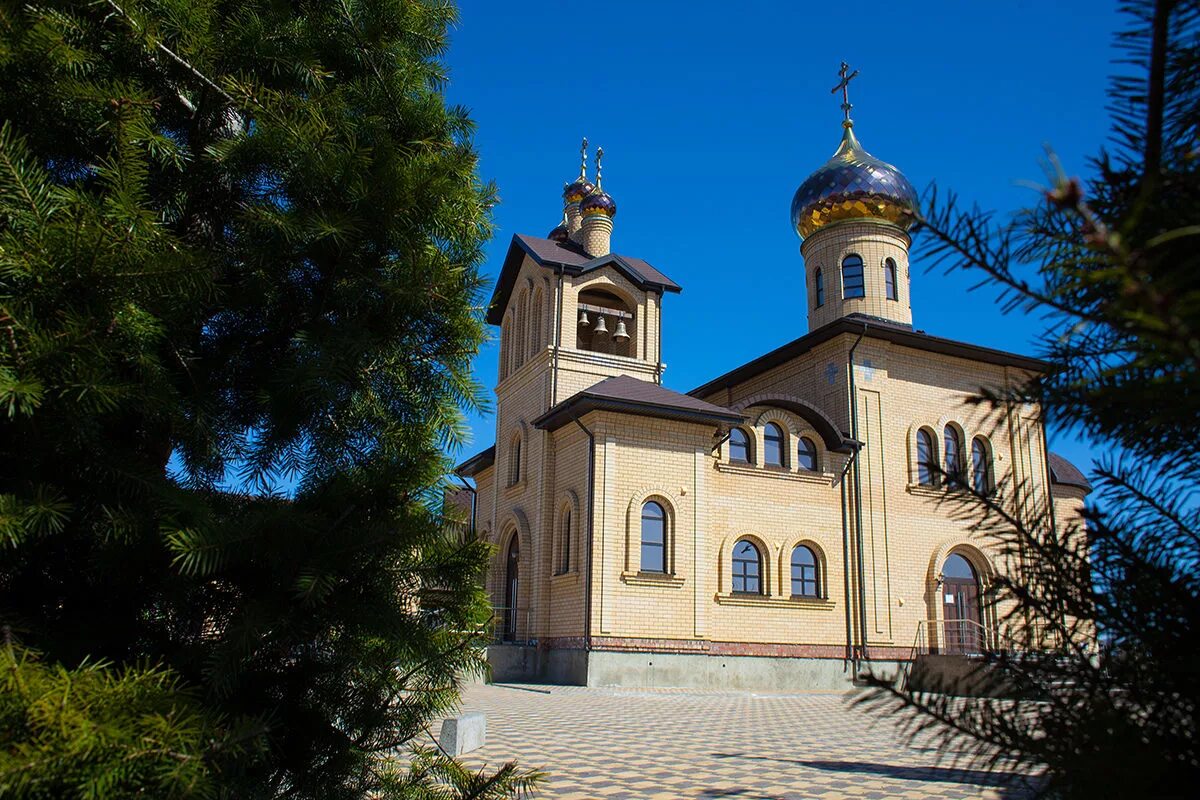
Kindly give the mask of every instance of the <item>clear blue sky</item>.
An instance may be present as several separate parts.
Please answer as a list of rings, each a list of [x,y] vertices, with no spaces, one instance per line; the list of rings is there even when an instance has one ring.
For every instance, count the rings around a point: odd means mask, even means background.
[[[787,213],[796,186],[834,152],[840,138],[840,98],[830,94],[842,59],[862,73],[851,85],[856,131],[865,149],[900,168],[920,191],[932,182],[986,208],[1009,212],[1037,199],[1022,182],[1042,182],[1043,144],[1053,146],[1069,173],[1086,177],[1086,157],[1098,151],[1108,134],[1104,92],[1113,57],[1112,34],[1122,23],[1113,4],[1083,0],[1067,2],[786,3],[780,2],[488,2],[464,0],[449,56],[449,101],[467,106],[476,122],[482,176],[497,182],[502,197],[485,271],[494,279],[513,233],[544,235],[560,220],[562,183],[576,175],[580,136],[605,149],[604,185],[618,203],[613,251],[647,259],[683,286],[683,293],[666,298],[664,326],[665,385],[683,392],[807,332],[802,264]],[[924,271],[919,238],[912,253],[913,324],[931,334],[1032,354],[1039,320],[1000,313],[994,289],[968,290],[979,276]],[[475,440],[463,456],[493,443],[494,419],[490,414],[470,419]],[[497,352],[493,341],[476,358],[477,377],[489,388],[495,384]],[[1088,445],[1052,436],[1052,446],[1085,469],[1091,466]]]

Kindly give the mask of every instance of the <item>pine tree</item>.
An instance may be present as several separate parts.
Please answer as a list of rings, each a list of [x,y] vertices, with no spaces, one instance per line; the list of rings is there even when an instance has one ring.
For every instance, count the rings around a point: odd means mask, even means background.
[[[948,752],[965,753],[989,768],[1039,773],[1035,792],[1048,797],[1192,797],[1200,774],[1197,719],[1200,708],[1200,496],[1200,247],[1200,5],[1180,0],[1131,0],[1121,6],[1131,26],[1117,36],[1129,73],[1112,80],[1113,146],[1094,159],[1095,178],[1085,185],[1051,165],[1052,184],[1040,204],[1005,222],[933,194],[922,227],[929,257],[953,269],[975,270],[1002,289],[1010,308],[1044,316],[1048,323],[1042,349],[1052,371],[1013,395],[987,397],[992,404],[1036,403],[1047,421],[1088,436],[1103,452],[1083,522],[1055,521],[1048,512],[1018,516],[1001,498],[977,496],[948,501],[1021,567],[995,583],[993,600],[1013,604],[1006,622],[1017,646],[984,664],[970,680],[1001,697],[953,697],[964,686],[896,687],[881,678],[865,701],[899,716],[913,735],[934,733]],[[998,497],[1018,497],[1031,487],[1007,486]]]
[[[444,101],[444,53],[456,10],[440,0],[350,0],[285,3],[256,0],[53,0],[0,6],[0,577],[0,622],[16,645],[6,662],[5,720],[25,720],[1,734],[0,795],[63,796],[25,775],[33,752],[51,780],[95,766],[97,781],[112,762],[102,751],[68,764],[79,753],[44,735],[27,712],[37,703],[10,695],[21,681],[73,681],[99,696],[79,716],[97,722],[139,686],[156,686],[146,714],[113,741],[131,741],[154,714],[188,713],[174,750],[202,768],[185,785],[234,797],[410,797],[464,783],[452,764],[425,753],[408,774],[402,750],[421,740],[431,719],[455,706],[461,676],[483,669],[477,637],[490,612],[479,582],[488,555],[482,543],[461,543],[441,518],[436,503],[447,464],[443,453],[463,440],[462,412],[483,402],[469,362],[484,337],[479,269],[496,192],[477,178],[470,117]],[[507,766],[473,796],[501,796],[527,788],[530,776]]]

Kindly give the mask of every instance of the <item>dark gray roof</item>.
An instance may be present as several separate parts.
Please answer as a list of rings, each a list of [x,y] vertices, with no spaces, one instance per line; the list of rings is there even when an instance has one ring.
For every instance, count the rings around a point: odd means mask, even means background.
[[[466,477],[470,477],[475,475],[494,464],[496,448],[494,444],[488,448],[469,458],[457,466],[454,471],[457,474]]]
[[[842,334],[865,333],[866,337],[884,340],[915,349],[955,356],[969,360],[999,365],[1007,365],[1038,372],[1046,372],[1051,367],[1047,362],[1030,357],[933,336],[901,324],[857,314],[853,314],[838,319],[787,344],[730,371],[692,390],[689,394],[701,397],[723,388],[734,386],[806,353],[814,347]]]
[[[659,385],[627,376],[619,376],[603,380],[561,402],[532,422],[534,426],[543,429],[553,430],[590,411],[600,409],[640,415],[709,423],[737,423],[746,419],[743,414],[663,387]]]
[[[663,292],[679,292],[682,288],[643,259],[615,254],[592,258],[577,244],[571,241],[561,242],[520,234],[513,237],[485,318],[492,324],[500,324],[523,260],[526,255],[541,266],[571,274],[582,274],[611,265],[640,288]]]
[[[1053,483],[1081,488],[1088,492],[1093,489],[1083,472],[1062,456],[1051,452],[1048,457],[1051,479]]]

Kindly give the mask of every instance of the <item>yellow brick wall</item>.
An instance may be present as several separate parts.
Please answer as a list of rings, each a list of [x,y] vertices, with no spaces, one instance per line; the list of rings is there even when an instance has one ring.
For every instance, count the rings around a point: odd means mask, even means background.
[[[809,330],[814,330],[845,315],[859,313],[905,323],[912,321],[908,255],[909,237],[903,231],[891,225],[860,221],[850,221],[832,225],[813,234],[803,242],[801,250],[805,264],[806,295],[809,312]],[[843,299],[841,268],[842,260],[853,252],[863,259],[865,297]],[[888,258],[893,259],[897,266],[896,300],[886,299],[883,263]],[[824,304],[818,308],[815,304],[815,274],[818,269],[822,270],[824,286]]]
[[[984,391],[1003,391],[1028,377],[1020,371],[865,338],[855,351],[855,401],[850,402],[848,361],[856,336],[844,334],[738,385],[714,391],[706,400],[746,412],[753,437],[756,465],[731,465],[714,426],[594,411],[581,420],[595,434],[591,546],[588,550],[588,438],[573,423],[550,433],[529,424],[550,406],[610,375],[624,374],[654,382],[658,373],[659,297],[641,293],[613,269],[565,279],[559,303],[556,276],[529,262],[519,275],[507,352],[520,354],[497,387],[496,465],[479,476],[479,524],[497,547],[488,585],[497,606],[505,603],[505,549],[512,534],[521,537],[521,582],[517,606],[530,612],[522,636],[575,642],[587,632],[584,620],[590,594],[591,634],[601,639],[670,647],[682,642],[723,642],[812,646],[814,653],[836,652],[847,643],[847,613],[857,637],[861,618],[869,645],[894,656],[910,649],[923,621],[942,617],[938,576],[944,559],[956,550],[971,559],[983,581],[1016,568],[959,513],[962,493],[917,485],[914,455],[916,430],[927,426],[935,438],[940,462],[948,424],[962,433],[962,461],[969,466],[972,437],[987,436],[1002,501],[1025,520],[1044,515],[1049,501],[1043,433],[1037,408],[1024,406],[998,411],[970,401]],[[636,304],[636,357],[628,358],[584,352],[574,348],[579,292],[601,285]],[[864,444],[855,469],[842,478],[848,455],[829,452],[809,423],[771,400],[792,398],[817,407],[848,435],[857,416],[858,437]],[[640,570],[640,505],[651,498],[668,508],[669,576],[649,576]],[[764,595],[749,598],[730,592],[731,549],[742,537],[754,541],[763,554]],[[790,590],[790,552],[800,542],[812,547],[821,561],[821,599],[793,599]],[[879,225],[855,233],[854,246],[866,263],[868,299],[872,299],[872,260],[908,242]],[[773,419],[787,431],[786,467],[762,467],[763,425]],[[861,501],[863,581],[859,587],[857,532],[851,524],[850,551],[843,546],[842,501],[852,510]],[[808,474],[796,465],[796,443],[802,434],[817,442],[819,470]],[[565,508],[571,508],[572,557],[569,570],[560,574],[561,520]],[[855,225],[845,225],[805,245],[833,253]],[[536,290],[542,288],[541,341],[532,341],[531,310]],[[521,439],[521,481],[509,486],[513,441]],[[907,259],[899,260],[901,305],[908,308]],[[1060,520],[1078,509],[1078,497],[1054,502]],[[1006,609],[995,609],[984,621],[994,625]],[[562,348],[551,347],[561,321]]]

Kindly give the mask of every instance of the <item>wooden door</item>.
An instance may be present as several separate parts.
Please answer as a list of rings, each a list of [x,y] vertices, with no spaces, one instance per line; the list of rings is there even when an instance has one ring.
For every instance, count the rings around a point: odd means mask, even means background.
[[[963,654],[983,652],[985,644],[981,622],[979,584],[973,568],[961,555],[951,554],[943,568],[941,589],[944,627],[944,640],[946,652]]]

